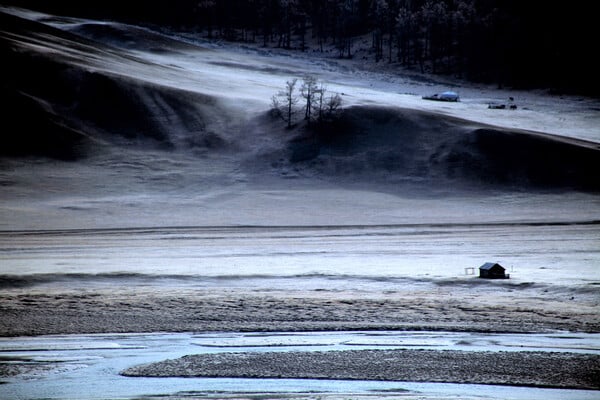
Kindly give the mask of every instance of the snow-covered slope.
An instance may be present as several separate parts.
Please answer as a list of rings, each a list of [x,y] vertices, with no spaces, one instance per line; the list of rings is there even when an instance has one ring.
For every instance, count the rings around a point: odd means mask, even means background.
[[[413,211],[430,201],[431,221],[486,217],[495,220],[557,219],[556,212],[522,207],[540,195],[551,210],[562,209],[566,197],[579,212],[558,219],[587,219],[588,209],[576,204],[597,204],[595,193],[600,187],[600,180],[593,172],[600,164],[597,102],[587,99],[560,98],[531,93],[504,92],[478,87],[462,87],[460,103],[428,102],[420,96],[444,88],[398,76],[368,72],[353,64],[258,49],[193,42],[125,24],[55,17],[22,10],[0,9],[2,52],[7,77],[3,84],[5,127],[2,142],[2,229],[61,225],[137,226],[163,224],[248,224],[345,223],[356,217],[364,223],[405,222],[418,214]],[[301,78],[310,73],[325,83],[330,93],[341,93],[345,110],[338,121],[316,128],[299,122],[291,131],[268,113],[271,98],[291,78]],[[489,110],[486,103],[512,95],[524,106],[516,110]],[[481,206],[481,202],[494,201],[494,211],[471,212]],[[318,204],[308,216],[302,210],[306,203]],[[417,206],[404,196],[425,198]],[[478,198],[476,207],[463,196]],[[490,199],[490,189],[503,192]]]

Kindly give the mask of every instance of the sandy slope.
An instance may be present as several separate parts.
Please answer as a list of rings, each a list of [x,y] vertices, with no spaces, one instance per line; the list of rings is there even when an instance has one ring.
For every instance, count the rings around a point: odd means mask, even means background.
[[[475,220],[587,220],[598,207],[597,196],[580,193],[599,188],[598,177],[588,172],[598,169],[598,114],[594,100],[556,97],[529,93],[510,93],[530,106],[516,111],[487,110],[487,100],[508,94],[484,88],[464,87],[461,103],[449,104],[423,101],[420,95],[440,88],[402,77],[361,70],[358,65],[254,49],[184,42],[140,28],[104,22],[47,17],[42,14],[4,9],[2,37],[12,79],[3,83],[10,133],[4,138],[3,153],[28,159],[3,158],[0,180],[3,186],[1,216],[2,229],[181,225],[264,224],[266,212],[273,224],[407,223],[426,216],[422,206],[436,211],[429,220],[460,220],[470,215]],[[300,126],[290,132],[266,114],[271,96],[291,77],[300,77],[310,71],[327,83],[330,92],[342,92],[347,111],[340,123],[316,135]],[[319,204],[305,213],[306,204]],[[493,204],[494,212],[484,211]]]

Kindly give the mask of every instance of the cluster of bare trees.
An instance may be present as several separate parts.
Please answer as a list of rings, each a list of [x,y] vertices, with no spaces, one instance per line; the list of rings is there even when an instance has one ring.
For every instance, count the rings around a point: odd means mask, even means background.
[[[306,76],[298,88],[298,79],[296,78],[287,81],[284,89],[280,91],[272,97],[271,110],[272,114],[284,120],[289,128],[293,126],[298,114],[304,112],[304,119],[309,124],[315,121],[320,123],[332,119],[340,112],[342,104],[342,97],[337,93],[328,95],[326,86],[321,82],[312,76]]]

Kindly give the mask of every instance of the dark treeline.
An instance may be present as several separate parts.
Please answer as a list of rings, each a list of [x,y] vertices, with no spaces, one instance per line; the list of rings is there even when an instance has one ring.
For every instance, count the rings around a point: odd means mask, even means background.
[[[333,45],[339,57],[353,57],[358,37],[368,37],[371,44],[369,56],[374,62],[387,63],[434,74],[445,74],[470,80],[520,88],[548,88],[561,93],[578,93],[600,97],[600,81],[596,76],[600,66],[595,56],[597,34],[591,2],[580,1],[560,2],[532,0],[179,0],[150,2],[140,0],[118,1],[113,0],[77,2],[63,1],[18,0],[11,3],[63,14],[117,19],[130,22],[159,25],[198,31],[210,37],[234,41],[252,41],[263,45],[300,50],[322,51]]]

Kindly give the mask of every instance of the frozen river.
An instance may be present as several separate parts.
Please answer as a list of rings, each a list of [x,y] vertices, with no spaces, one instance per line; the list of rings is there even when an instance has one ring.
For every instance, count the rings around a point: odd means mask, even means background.
[[[315,397],[330,395],[393,397],[428,399],[455,398],[545,400],[559,399],[584,400],[598,398],[598,391],[551,389],[487,385],[367,381],[345,381],[278,379],[192,378],[136,378],[120,376],[119,372],[131,366],[194,354],[224,352],[301,351],[321,351],[359,349],[424,349],[482,351],[554,351],[600,354],[600,334],[565,333],[547,334],[497,334],[422,332],[378,332],[269,333],[265,334],[244,333],[200,334],[181,333],[170,334],[74,335],[0,339],[0,360],[19,368],[24,374],[11,378],[3,378],[0,387],[0,399],[111,399],[164,398],[247,397],[267,395],[271,398],[307,395]]]

